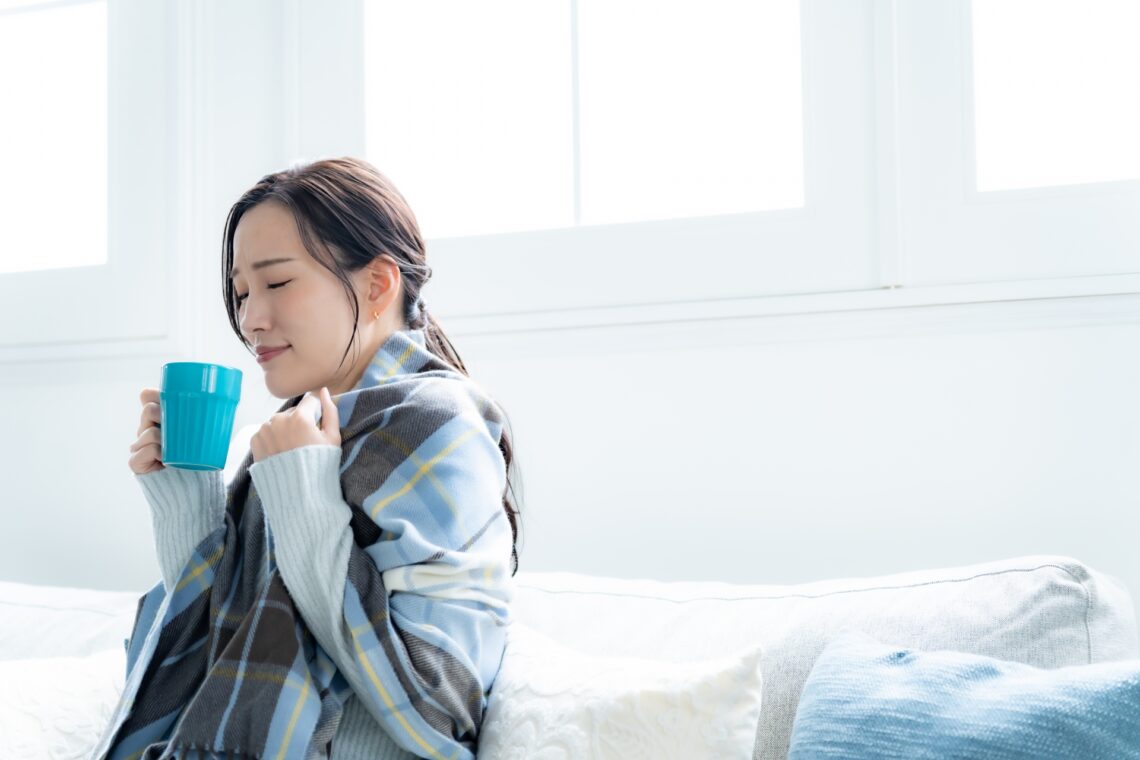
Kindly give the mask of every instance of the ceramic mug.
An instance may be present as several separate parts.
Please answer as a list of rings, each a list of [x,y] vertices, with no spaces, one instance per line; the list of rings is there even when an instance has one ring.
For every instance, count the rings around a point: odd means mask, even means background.
[[[162,461],[164,465],[189,470],[224,470],[240,395],[242,374],[241,370],[211,363],[193,362],[172,362],[163,365],[160,393]]]

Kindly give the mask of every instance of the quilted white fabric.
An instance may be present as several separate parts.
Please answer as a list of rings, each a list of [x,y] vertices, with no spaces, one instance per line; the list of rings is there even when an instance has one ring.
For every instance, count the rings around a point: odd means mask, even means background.
[[[3,739],[3,756],[28,760],[76,760],[87,758],[110,718],[117,699],[123,688],[126,663],[125,653],[121,647],[83,656],[20,659],[0,662],[0,735]]]
[[[129,637],[140,592],[118,592],[79,588],[44,586],[0,581],[0,660],[86,655],[116,647],[122,648],[124,639]]]
[[[591,656],[566,647],[519,622],[512,624],[502,666],[493,688],[480,734],[479,760],[683,760],[746,760],[751,759],[761,704],[761,650],[754,648],[713,660],[672,663],[628,657]]]

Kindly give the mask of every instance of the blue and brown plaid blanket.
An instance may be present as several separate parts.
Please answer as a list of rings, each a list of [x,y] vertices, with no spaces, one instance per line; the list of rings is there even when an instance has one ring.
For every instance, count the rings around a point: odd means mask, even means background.
[[[502,503],[506,475],[498,446],[503,412],[474,383],[426,350],[423,330],[398,331],[385,342],[354,389],[335,398],[342,428],[341,487],[351,513],[353,539],[344,592],[341,633],[367,686],[354,692],[398,745],[421,757],[473,759],[490,685],[501,659],[509,620],[511,531]],[[346,700],[354,691],[332,657],[316,641],[294,603],[276,565],[271,532],[248,470],[253,460],[249,454],[227,488],[225,523],[200,543],[169,595],[161,581],[140,598],[135,624],[127,646],[127,682],[110,723],[93,755],[97,760],[129,760],[184,757],[289,758],[326,757]],[[386,589],[384,572],[396,570],[401,574],[402,591]],[[298,396],[283,404],[281,412],[299,403]],[[393,612],[402,594],[411,602]]]

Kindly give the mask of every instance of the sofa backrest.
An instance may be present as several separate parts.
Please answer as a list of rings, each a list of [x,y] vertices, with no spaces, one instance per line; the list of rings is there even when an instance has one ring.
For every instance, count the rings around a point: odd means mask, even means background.
[[[961,567],[791,585],[745,585],[710,582],[667,582],[610,578],[571,573],[521,571],[516,575],[515,617],[567,645],[592,654],[630,656],[680,661],[715,657],[760,645],[763,649],[763,702],[754,758],[777,760],[785,757],[801,689],[819,652],[840,630],[858,629],[887,643],[916,648],[973,652],[1045,668],[1140,657],[1140,641],[1132,598],[1121,582],[1066,556],[1032,556]],[[117,592],[0,582],[0,660],[36,657],[82,656],[121,646],[130,633],[141,592]]]
[[[1092,662],[1140,657],[1140,641],[1132,598],[1119,580],[1065,556],[1031,556],[962,567],[781,586],[615,579],[556,572],[518,572],[515,618],[568,645],[593,654],[680,660],[711,658],[758,645],[763,649],[763,702],[753,758],[775,760],[786,757],[794,716],[803,684],[820,651],[840,630],[860,630],[888,644],[931,650],[942,649],[976,653],[1048,668]]]

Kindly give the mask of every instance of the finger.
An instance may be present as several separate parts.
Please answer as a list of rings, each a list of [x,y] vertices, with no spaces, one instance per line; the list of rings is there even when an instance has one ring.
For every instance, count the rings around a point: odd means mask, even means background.
[[[295,406],[286,410],[281,416],[288,418],[297,416],[299,414],[303,415],[305,411],[305,406],[309,399],[309,392],[306,392]]]
[[[161,434],[159,430],[155,428],[147,428],[131,446],[131,451],[140,450],[148,445],[156,445],[161,446]]]
[[[161,461],[161,448],[159,444],[151,443],[140,447],[136,450],[132,445],[132,455],[129,461],[137,461],[152,460]]]
[[[161,409],[157,403],[152,402],[144,405],[142,413],[140,417],[140,424],[136,432],[136,436],[141,435],[143,431],[152,427],[156,427],[161,428]]]
[[[144,388],[140,393],[140,400],[144,405],[150,402],[158,402],[160,398],[160,393],[158,388]]]
[[[328,433],[334,430],[339,430],[339,423],[338,412],[335,403],[332,401],[330,393],[326,387],[322,387],[320,394],[320,400],[322,412],[321,429],[323,433]]]
[[[162,457],[162,441],[149,441],[145,439],[139,439],[131,444],[131,452],[142,451],[151,447],[154,447],[156,457]]]
[[[317,414],[322,408],[322,403],[320,397],[308,390],[303,398],[298,404],[294,411],[298,413],[308,422],[320,427],[320,423],[317,418]]]

